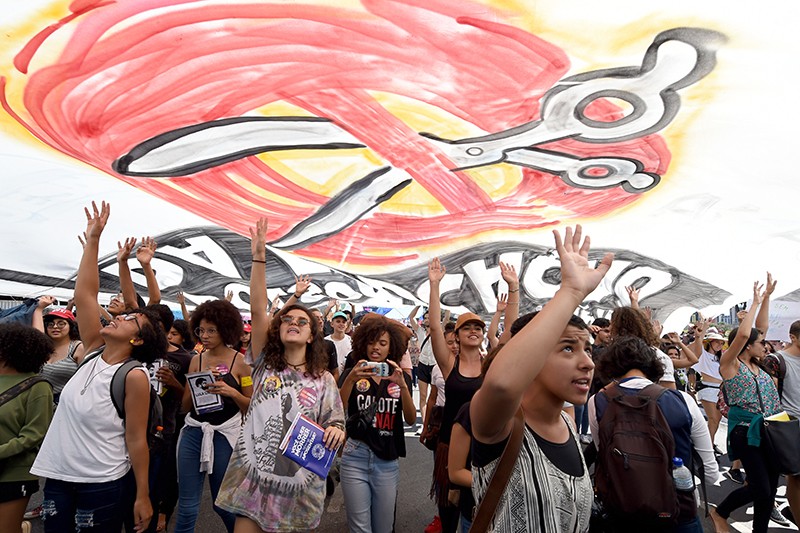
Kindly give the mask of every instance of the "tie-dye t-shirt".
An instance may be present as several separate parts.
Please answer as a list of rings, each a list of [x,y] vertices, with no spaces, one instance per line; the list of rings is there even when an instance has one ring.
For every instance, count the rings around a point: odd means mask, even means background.
[[[344,413],[338,389],[332,375],[326,371],[318,379],[288,368],[279,372],[264,370],[256,373],[250,406],[216,501],[219,507],[254,520],[264,530],[280,532],[313,529],[318,526],[323,512],[325,493],[325,480],[282,455],[279,445],[298,412],[317,422],[322,427],[335,426],[344,429]]]

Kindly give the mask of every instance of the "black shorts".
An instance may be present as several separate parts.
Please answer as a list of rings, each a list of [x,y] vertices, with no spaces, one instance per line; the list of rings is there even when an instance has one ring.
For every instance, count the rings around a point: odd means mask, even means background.
[[[39,491],[39,484],[38,480],[29,480],[25,481],[0,482],[0,503],[4,503],[31,496],[31,495]]]
[[[418,380],[431,385],[432,373],[432,369],[434,365],[427,365],[420,362],[417,367],[417,376]]]

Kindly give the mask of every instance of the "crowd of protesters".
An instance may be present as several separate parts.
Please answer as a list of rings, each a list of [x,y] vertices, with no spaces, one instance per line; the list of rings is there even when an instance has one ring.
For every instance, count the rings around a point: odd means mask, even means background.
[[[728,518],[736,508],[753,505],[753,532],[765,532],[771,519],[787,525],[800,510],[800,472],[785,472],[760,433],[765,419],[781,415],[795,424],[800,416],[800,320],[792,324],[785,347],[766,342],[770,298],[777,284],[769,275],[765,285],[754,284],[751,308],[739,315],[740,324],[727,333],[703,318],[680,332],[665,332],[639,304],[637,289],[628,287],[629,303],[588,324],[574,313],[612,265],[611,253],[594,266],[588,262],[589,242],[579,226],[553,235],[561,269],[561,287],[539,311],[519,316],[522,293],[515,268],[501,262],[498,269],[508,293],[497,294],[498,306],[488,326],[481,316],[467,311],[454,319],[440,308],[440,286],[447,269],[436,257],[429,264],[430,302],[420,322],[415,307],[405,323],[372,313],[358,315],[332,301],[322,310],[299,303],[312,284],[309,276],[299,277],[287,302],[267,299],[266,219],[257,220],[251,232],[250,322],[227,298],[203,302],[190,313],[180,292],[181,321],[163,304],[152,262],[157,244],[149,238],[118,243],[121,288],[107,307],[99,305],[98,249],[112,209],[104,202],[87,208],[82,254],[73,299],[62,309],[48,295],[37,298],[23,312],[0,319],[0,532],[30,531],[27,519],[41,518],[46,532],[195,531],[206,476],[220,523],[213,528],[230,532],[313,531],[320,527],[325,503],[339,480],[350,532],[395,532],[401,461],[408,446],[422,445],[404,436],[421,411],[420,442],[434,453],[429,490],[437,511],[425,531],[700,532],[703,510],[696,486],[719,483],[721,450],[713,443],[724,416],[727,420],[727,453],[734,466],[726,474],[740,486],[707,510],[717,533],[729,531]],[[333,451],[333,467],[327,477],[300,465],[285,454],[284,439],[301,418],[321,430],[321,447]],[[127,263],[134,255],[147,278],[148,303],[136,294]],[[637,451],[651,449],[655,441],[668,453],[669,465],[636,463]],[[788,508],[782,515],[774,505],[780,475],[786,474]],[[630,460],[651,478],[639,487],[635,473],[624,483]],[[636,414],[645,409],[655,421],[643,438]],[[26,510],[41,481],[44,486],[42,507]],[[208,381],[189,381],[205,371]],[[213,409],[197,399],[212,398]],[[689,466],[688,489],[682,465]],[[649,505],[664,501],[666,511]]]

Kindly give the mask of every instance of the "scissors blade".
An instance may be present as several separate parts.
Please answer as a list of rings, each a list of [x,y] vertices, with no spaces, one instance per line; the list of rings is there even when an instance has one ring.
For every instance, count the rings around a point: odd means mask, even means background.
[[[141,143],[113,163],[113,169],[124,175],[144,177],[173,177],[190,175],[203,170],[260,153],[271,151],[308,149],[339,149],[364,148],[364,144],[328,119],[316,117],[236,117],[202,123],[166,132]]]

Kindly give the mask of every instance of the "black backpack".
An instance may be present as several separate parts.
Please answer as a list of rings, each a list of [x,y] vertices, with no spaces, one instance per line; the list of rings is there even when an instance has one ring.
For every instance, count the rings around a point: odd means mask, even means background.
[[[125,384],[128,373],[135,368],[143,368],[143,364],[139,361],[132,359],[128,359],[117,369],[112,377],[110,385],[110,394],[113,406],[124,423],[125,417]],[[163,409],[160,398],[151,385],[149,389],[150,396],[147,429],[147,440],[148,446],[151,450],[163,444]],[[81,365],[85,365],[89,361],[103,354],[104,346],[87,355]]]
[[[625,394],[615,382],[599,392],[608,399],[607,406],[599,422],[598,449],[595,478],[597,494],[605,511],[611,515],[642,526],[647,525],[654,531],[668,529],[677,522],[681,507],[672,474],[672,459],[675,453],[675,443],[670,427],[656,402],[667,390],[653,383],[635,394]]]

